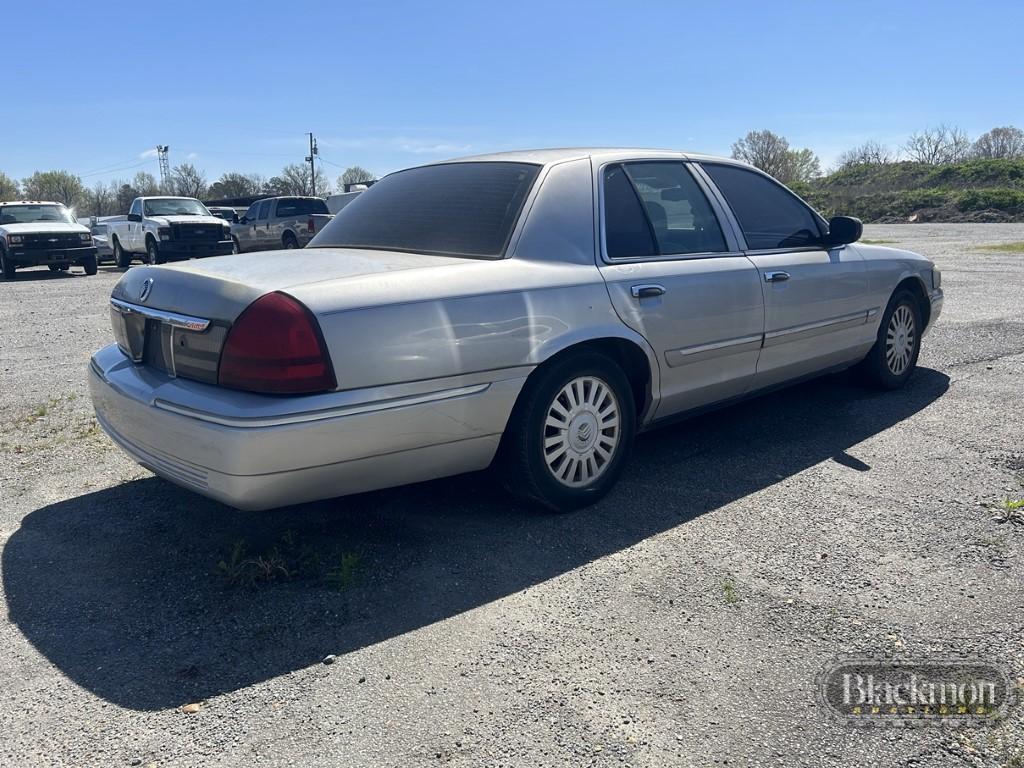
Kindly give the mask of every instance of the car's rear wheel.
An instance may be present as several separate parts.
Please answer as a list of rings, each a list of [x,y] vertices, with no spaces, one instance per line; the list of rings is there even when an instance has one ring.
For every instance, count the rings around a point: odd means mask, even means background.
[[[513,495],[555,511],[569,511],[593,504],[604,496],[616,482],[628,457],[635,433],[636,416],[633,395],[628,379],[616,363],[599,353],[583,352],[567,357],[537,371],[528,383],[515,407],[505,434],[499,459],[506,487]]]
[[[16,266],[1,249],[0,251],[0,267],[2,267],[2,272],[5,280],[11,280],[15,279]]]
[[[876,342],[858,368],[870,384],[885,389],[896,389],[903,386],[913,373],[919,356],[922,329],[921,312],[915,296],[910,291],[900,290],[893,295],[882,317]]]
[[[61,271],[62,271],[62,269],[61,265],[55,264],[50,264],[52,265],[48,265],[48,270],[51,272],[55,273]]]
[[[113,244],[113,256],[116,263],[119,268],[126,269],[130,266],[131,260],[131,256],[128,252],[124,251],[120,243],[117,239],[114,239]]]
[[[285,233],[282,240],[284,249],[294,249],[298,248],[298,242],[296,238],[293,234],[289,233]]]
[[[86,275],[92,276],[97,274],[98,270],[97,256],[88,256],[83,258],[80,263],[84,270]]]

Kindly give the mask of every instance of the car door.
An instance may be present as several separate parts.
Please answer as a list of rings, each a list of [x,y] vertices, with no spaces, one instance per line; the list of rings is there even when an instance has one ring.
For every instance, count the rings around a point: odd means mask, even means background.
[[[268,199],[260,202],[256,224],[254,231],[254,236],[256,247],[260,249],[268,249],[277,246],[271,235],[271,216],[274,200]]]
[[[599,169],[599,202],[602,235],[600,269],[619,317],[649,342],[659,358],[661,399],[655,414],[657,418],[743,394],[753,381],[763,332],[764,310],[758,272],[742,252],[731,230],[720,219],[720,205],[706,194],[705,185],[682,160],[642,161],[609,164]]]
[[[237,224],[232,226],[232,232],[238,242],[240,251],[245,251],[254,250],[256,243],[255,237],[256,219],[260,203],[257,202],[250,205]]]
[[[798,197],[769,176],[743,166],[705,161],[701,166],[729,207],[744,241],[747,255],[760,272],[765,308],[765,341],[758,360],[754,388],[761,388],[849,362],[863,354],[865,341],[872,338],[872,324],[868,322],[880,309],[869,305],[866,265],[856,251],[844,246],[829,248],[822,244],[828,225]]]
[[[122,243],[122,247],[132,252],[140,252],[145,250],[144,237],[144,223],[141,221],[128,221],[128,235],[126,243]],[[132,204],[129,213],[144,217],[144,212],[143,201],[139,199],[135,199]]]

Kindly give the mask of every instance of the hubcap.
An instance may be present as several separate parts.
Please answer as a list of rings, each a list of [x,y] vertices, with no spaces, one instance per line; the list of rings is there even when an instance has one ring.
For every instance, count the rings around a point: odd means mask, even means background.
[[[549,406],[543,430],[544,459],[549,470],[557,481],[569,487],[582,487],[591,483],[603,474],[612,459],[619,440],[620,429],[618,400],[609,386],[598,377],[584,376],[572,380],[563,387]]]
[[[886,358],[889,369],[896,376],[903,374],[909,366],[913,353],[916,339],[913,314],[908,305],[902,304],[896,308],[892,316],[887,330],[886,343]]]

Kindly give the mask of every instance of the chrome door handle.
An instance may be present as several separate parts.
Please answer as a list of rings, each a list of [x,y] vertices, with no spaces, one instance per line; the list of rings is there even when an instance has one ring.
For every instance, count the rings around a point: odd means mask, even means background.
[[[783,271],[764,272],[764,278],[766,282],[783,282],[790,279],[790,273]]]
[[[660,296],[665,294],[666,290],[663,285],[653,284],[643,284],[641,285],[635,285],[631,286],[631,295],[635,298],[639,299]]]

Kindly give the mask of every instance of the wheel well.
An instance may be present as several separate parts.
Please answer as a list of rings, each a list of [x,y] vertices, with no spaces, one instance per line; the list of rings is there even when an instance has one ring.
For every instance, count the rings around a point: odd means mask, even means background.
[[[146,233],[145,238],[145,242],[147,245],[147,247],[150,242],[156,243],[156,240],[154,236],[150,233]]]
[[[296,234],[291,230],[285,230],[282,235],[282,243],[290,238],[298,243],[298,238]]]
[[[929,298],[920,279],[916,277],[907,277],[898,284],[894,293],[903,290],[908,290],[915,298],[918,304],[923,326],[927,327],[930,319],[931,303]]]
[[[647,356],[639,345],[626,339],[610,337],[590,340],[575,344],[560,351],[543,362],[534,372],[569,355],[585,351],[598,352],[614,360],[624,372],[630,384],[638,418],[642,417],[652,400],[651,387],[651,371]]]

